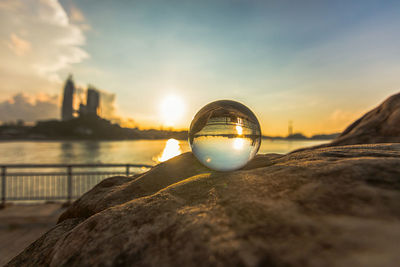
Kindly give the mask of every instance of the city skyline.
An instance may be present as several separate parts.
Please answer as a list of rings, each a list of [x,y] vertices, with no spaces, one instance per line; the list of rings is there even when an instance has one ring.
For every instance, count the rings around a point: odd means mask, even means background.
[[[26,116],[25,121],[60,115],[62,89],[68,73],[73,73],[78,88],[91,82],[99,87],[105,96],[106,117],[118,119],[122,122],[132,119],[136,124],[145,128],[158,128],[166,123],[160,108],[164,100],[171,96],[177,96],[183,101],[182,116],[171,125],[177,129],[187,129],[194,115],[201,107],[215,100],[229,99],[241,102],[250,108],[259,119],[264,135],[287,135],[289,121],[293,121],[294,131],[312,134],[339,132],[360,116],[390,95],[399,91],[400,36],[396,33],[400,23],[400,4],[395,1],[353,1],[349,4],[345,1],[305,1],[301,6],[295,2],[248,1],[172,1],[167,4],[162,1],[107,1],[5,0],[0,3],[0,33],[2,62],[0,66],[0,122],[18,114],[12,110],[19,109],[18,116]]]

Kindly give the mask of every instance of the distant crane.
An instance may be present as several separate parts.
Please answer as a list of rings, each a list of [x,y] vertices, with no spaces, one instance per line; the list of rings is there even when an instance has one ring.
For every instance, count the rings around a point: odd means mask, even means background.
[[[293,134],[293,122],[290,120],[289,119],[288,126],[288,136],[292,136]]]

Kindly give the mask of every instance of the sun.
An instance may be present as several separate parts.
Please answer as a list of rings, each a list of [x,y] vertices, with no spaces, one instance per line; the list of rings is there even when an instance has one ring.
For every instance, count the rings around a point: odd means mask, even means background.
[[[165,126],[171,126],[169,127],[175,126],[178,121],[182,118],[185,108],[182,98],[176,95],[169,95],[163,99],[161,103],[160,110],[162,121]]]

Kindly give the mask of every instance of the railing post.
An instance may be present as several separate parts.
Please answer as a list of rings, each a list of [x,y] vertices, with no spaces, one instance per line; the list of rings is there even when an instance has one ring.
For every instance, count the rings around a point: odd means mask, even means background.
[[[126,166],[126,176],[129,176],[130,170],[130,166],[128,163]]]
[[[2,166],[1,169],[1,177],[2,189],[1,206],[4,207],[5,207],[6,197],[6,166]]]
[[[71,202],[72,198],[72,166],[67,166],[67,188],[68,192],[67,199],[69,203]]]

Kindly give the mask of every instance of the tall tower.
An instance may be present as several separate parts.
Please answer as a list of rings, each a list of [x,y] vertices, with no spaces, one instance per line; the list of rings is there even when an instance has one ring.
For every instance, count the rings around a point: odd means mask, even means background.
[[[64,87],[64,91],[61,114],[62,112],[62,120],[64,121],[73,119],[73,99],[75,88],[74,83],[72,77],[72,75],[69,75],[68,79],[67,79]]]

